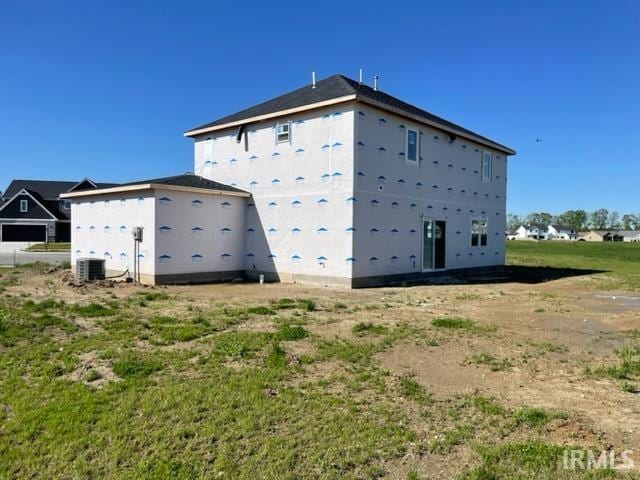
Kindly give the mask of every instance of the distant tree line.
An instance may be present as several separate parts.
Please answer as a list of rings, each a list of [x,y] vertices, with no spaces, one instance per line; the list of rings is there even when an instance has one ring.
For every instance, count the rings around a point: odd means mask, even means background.
[[[568,210],[558,215],[554,215],[544,212],[536,212],[523,216],[512,214],[507,214],[507,229],[512,230],[517,229],[520,225],[531,224],[546,226],[553,223],[569,226],[577,231],[586,230],[640,230],[640,213],[634,214],[625,214],[621,217],[617,211],[610,211],[604,208],[589,212],[583,210]]]

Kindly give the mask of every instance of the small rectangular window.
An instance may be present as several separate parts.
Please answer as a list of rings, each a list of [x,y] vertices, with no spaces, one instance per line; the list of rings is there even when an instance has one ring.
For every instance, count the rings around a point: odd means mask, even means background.
[[[482,181],[489,182],[491,178],[492,162],[492,153],[484,151],[482,158]]]
[[[483,246],[481,247],[487,246],[488,234],[487,235],[488,228],[488,224],[487,220],[472,220],[471,225],[471,246],[474,247]]]
[[[285,123],[281,124],[276,124],[276,143],[283,143],[290,142],[290,123]]]
[[[406,157],[407,161],[418,162],[418,132],[414,130],[407,129],[407,145],[406,147],[407,153]]]
[[[27,212],[28,210],[28,200],[24,199],[20,200],[20,212],[23,213]]]
[[[62,200],[62,208],[65,210],[69,210],[70,208],[70,200]]]

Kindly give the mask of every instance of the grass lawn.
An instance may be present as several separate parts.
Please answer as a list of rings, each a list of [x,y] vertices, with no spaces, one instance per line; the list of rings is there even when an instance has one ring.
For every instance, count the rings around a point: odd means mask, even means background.
[[[640,243],[610,242],[597,242],[525,241],[507,241],[507,263],[513,265],[541,266],[602,271],[603,275],[598,276],[598,287],[610,289],[622,288],[632,290],[640,290]]]
[[[25,251],[34,252],[44,252],[48,251],[55,252],[63,252],[70,251],[71,244],[67,242],[60,242],[56,243],[36,243],[25,249]]]

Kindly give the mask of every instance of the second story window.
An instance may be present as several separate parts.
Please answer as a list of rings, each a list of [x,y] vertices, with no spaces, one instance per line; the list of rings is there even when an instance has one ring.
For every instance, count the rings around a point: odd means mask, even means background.
[[[61,201],[63,210],[69,210],[70,208],[70,201],[68,200],[63,200]]]
[[[23,213],[27,212],[28,210],[28,200],[24,199],[20,200],[20,212]]]
[[[489,182],[491,178],[492,162],[492,153],[484,151],[482,155],[482,182]]]
[[[419,135],[417,131],[411,129],[407,129],[406,148],[406,160],[412,162],[418,162],[418,143]]]
[[[487,246],[487,230],[488,232],[487,220],[477,220],[475,219],[471,221],[471,246],[474,247],[483,246],[481,247]]]
[[[283,143],[290,143],[290,124],[288,123],[276,124],[276,144]]]

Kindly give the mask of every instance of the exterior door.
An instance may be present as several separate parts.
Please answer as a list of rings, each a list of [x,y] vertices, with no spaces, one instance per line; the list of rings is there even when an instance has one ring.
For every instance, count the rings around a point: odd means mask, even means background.
[[[446,228],[446,221],[423,220],[423,235],[422,270],[427,271],[445,268],[445,250]]]

